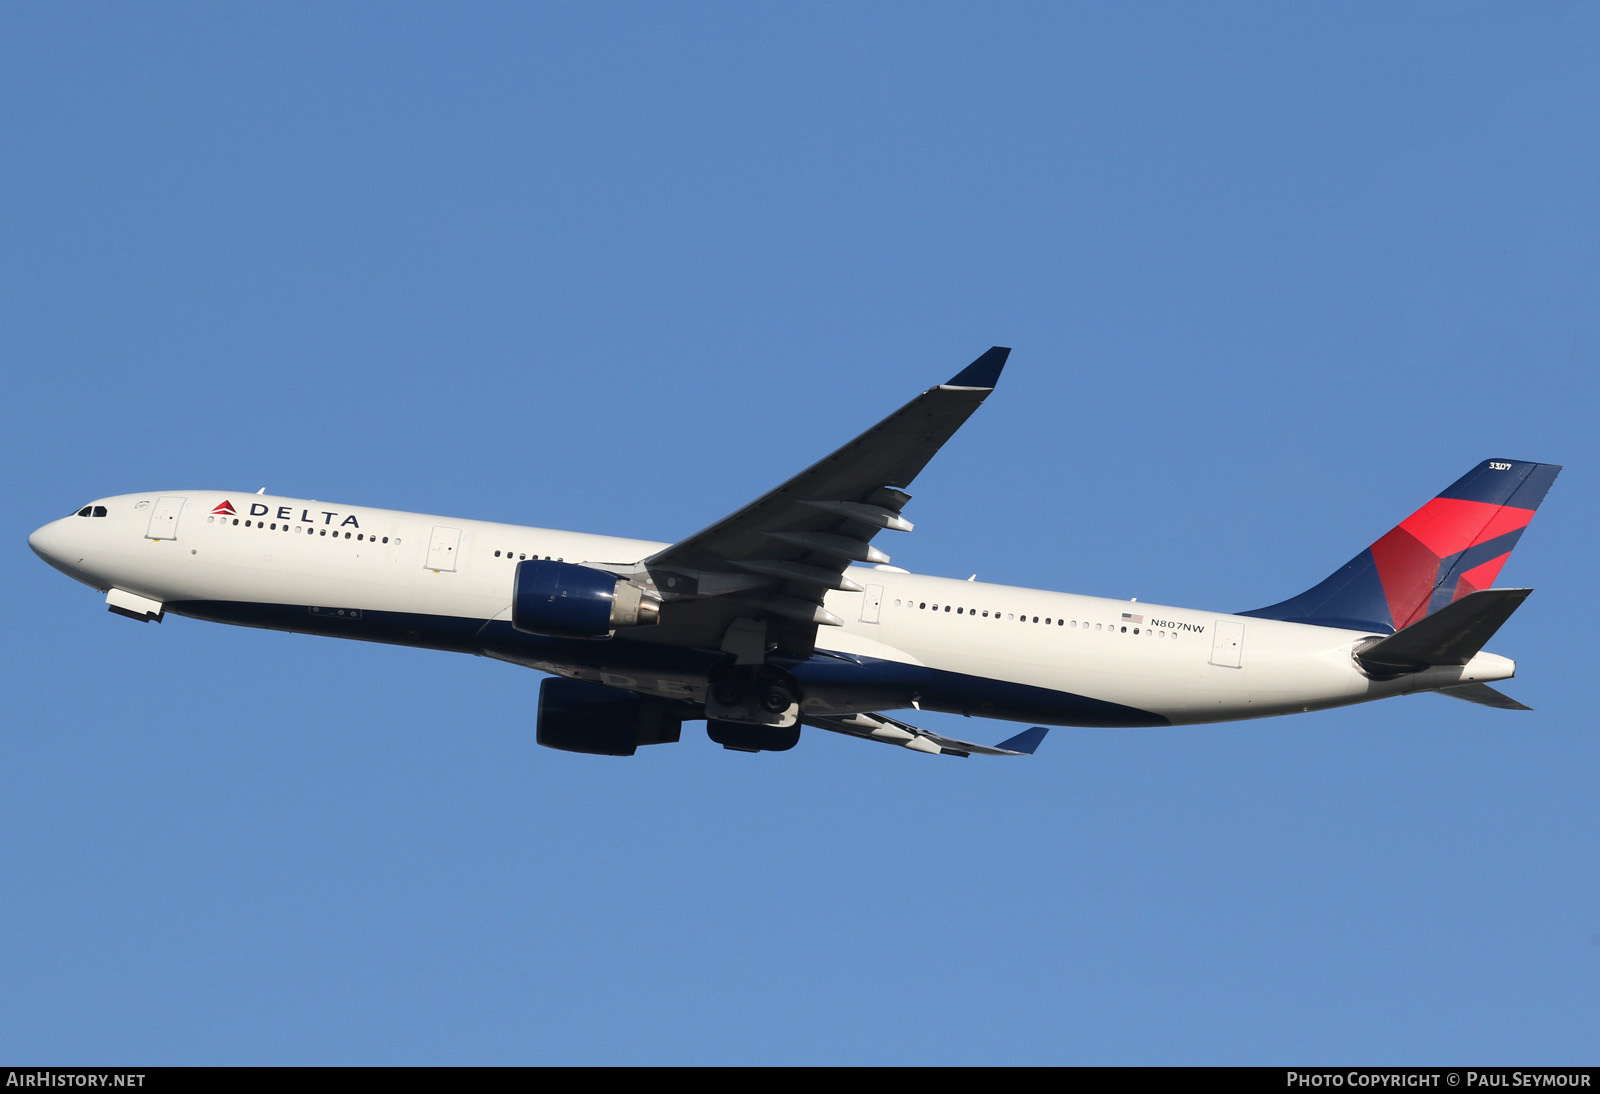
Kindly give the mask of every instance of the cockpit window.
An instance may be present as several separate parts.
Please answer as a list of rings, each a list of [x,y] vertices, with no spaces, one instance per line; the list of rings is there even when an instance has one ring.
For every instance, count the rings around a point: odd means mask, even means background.
[[[85,506],[76,513],[76,516],[81,517],[87,517],[91,516],[93,506]]]
[[[107,516],[107,510],[105,506],[94,506],[92,514],[93,517],[103,517]]]

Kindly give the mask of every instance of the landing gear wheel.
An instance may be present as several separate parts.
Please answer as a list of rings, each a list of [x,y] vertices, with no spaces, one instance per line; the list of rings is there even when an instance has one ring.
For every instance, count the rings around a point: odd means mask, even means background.
[[[782,714],[788,711],[795,701],[793,695],[788,688],[781,683],[774,682],[768,684],[762,688],[759,694],[759,703],[763,710],[771,714]]]
[[[705,693],[705,704],[708,720],[788,729],[796,724],[800,690],[791,676],[780,668],[768,665],[746,666],[725,664],[715,667],[710,673]]]

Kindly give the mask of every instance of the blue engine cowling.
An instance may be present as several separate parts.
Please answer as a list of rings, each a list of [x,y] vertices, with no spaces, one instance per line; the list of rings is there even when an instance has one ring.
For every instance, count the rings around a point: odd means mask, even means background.
[[[537,735],[537,744],[561,750],[600,755],[632,755],[639,745],[677,742],[680,738],[683,709],[674,704],[595,683],[556,677],[544,680],[540,692]]]
[[[580,565],[548,560],[528,560],[518,563],[515,573],[512,602],[512,625],[517,630],[546,636],[577,638],[609,638],[617,628],[656,624],[660,602],[612,573]]]

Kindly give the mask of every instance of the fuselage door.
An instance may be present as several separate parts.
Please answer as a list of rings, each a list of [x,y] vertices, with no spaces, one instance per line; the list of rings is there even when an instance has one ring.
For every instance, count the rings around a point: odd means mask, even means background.
[[[880,611],[883,597],[883,585],[870,584],[865,587],[860,618],[862,622],[875,624],[879,622]]]
[[[453,572],[458,568],[456,561],[461,535],[461,529],[448,527],[434,526],[425,568],[436,571]]]
[[[1241,668],[1244,623],[1234,620],[1214,620],[1213,631],[1214,636],[1213,647],[1210,658],[1210,664],[1221,667]]]
[[[161,497],[155,505],[145,537],[154,540],[175,540],[178,521],[187,499],[182,497]]]

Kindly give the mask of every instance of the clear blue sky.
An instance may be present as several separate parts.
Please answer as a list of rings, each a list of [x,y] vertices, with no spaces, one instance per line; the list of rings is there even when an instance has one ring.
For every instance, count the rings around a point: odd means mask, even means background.
[[[90,5],[11,4],[0,18],[0,321],[13,590],[3,623],[5,722],[0,739],[0,1061],[142,1063],[1595,1063],[1600,1042],[1600,751],[1593,708],[1600,259],[1600,8],[1569,4]],[[255,491],[671,540],[733,510],[996,343],[1016,347],[1000,390],[919,479],[894,561],[920,571],[1231,611],[1271,603],[1310,585],[1482,458],[1501,456],[1567,465],[1500,581],[1538,589],[1492,645],[1520,662],[1523,716],[1428,696],[1260,723],[1164,730],[1056,730],[1033,760],[950,762],[815,733],[787,755],[727,754],[691,723],[681,744],[614,761],[535,747],[536,675],[480,659],[169,620],[141,627],[33,558],[25,534],[97,496],[157,488]],[[1017,727],[928,715],[931,728],[993,742]]]

